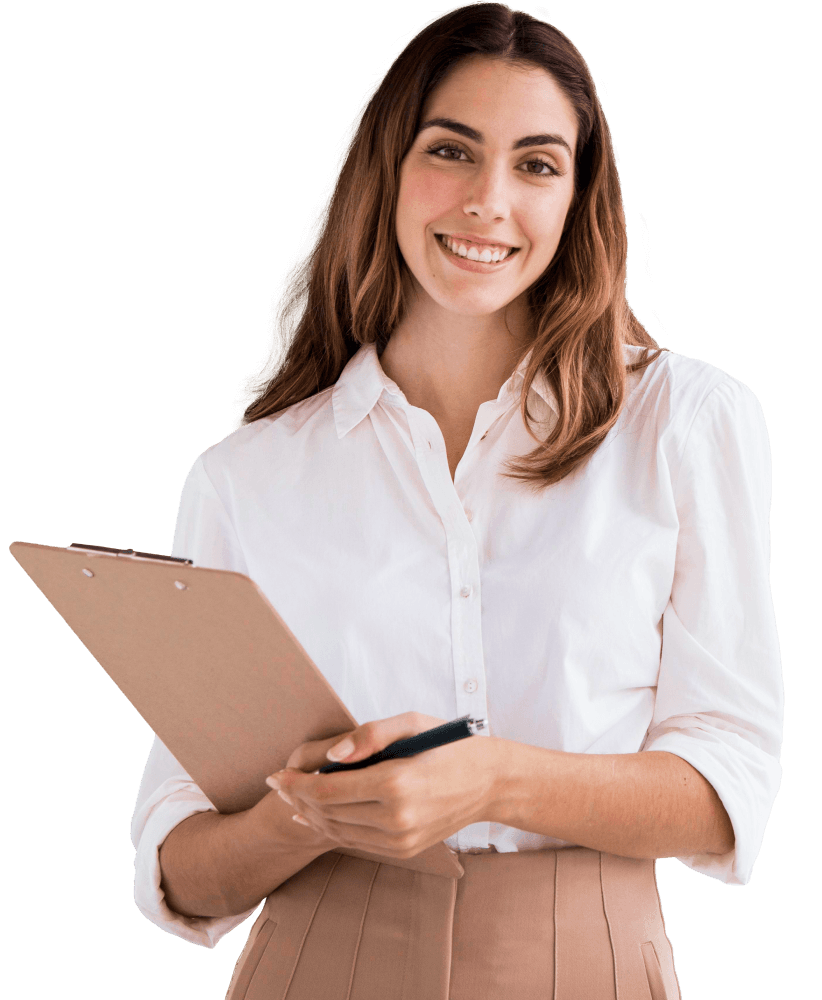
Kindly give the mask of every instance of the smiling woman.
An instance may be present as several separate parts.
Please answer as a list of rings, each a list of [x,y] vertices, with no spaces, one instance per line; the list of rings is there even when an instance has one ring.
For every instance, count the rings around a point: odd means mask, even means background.
[[[520,390],[520,411],[538,446],[506,464],[506,474],[537,493],[569,475],[587,462],[617,420],[625,399],[626,377],[649,366],[663,351],[634,316],[625,298],[627,243],[619,180],[608,127],[585,61],[568,39],[552,26],[498,4],[476,4],[453,12],[419,34],[393,64],[367,107],[348,152],[318,243],[298,272],[280,314],[281,342],[275,371],[257,384],[244,424],[274,414],[334,384],[360,345],[374,344],[384,372],[400,385],[409,402],[433,414],[444,437],[452,479],[468,441],[478,407],[496,395],[512,371],[527,358]],[[534,435],[527,403],[532,383],[539,375],[558,398],[560,420]],[[515,254],[496,261],[483,259],[482,246],[518,248]],[[624,344],[648,348],[625,363]],[[287,330],[287,320],[299,312],[295,330]],[[465,363],[480,351],[483,364]]]
[[[401,165],[396,214],[397,243],[404,262],[404,299],[409,303],[380,358],[384,372],[405,388],[408,401],[433,414],[444,436],[452,478],[468,443],[478,406],[493,397],[525,352],[556,335],[550,323],[540,336],[535,329],[535,314],[529,298],[556,255],[574,197],[574,149],[578,138],[577,116],[573,104],[546,70],[482,54],[464,58],[442,79],[422,108],[423,122]],[[466,366],[466,359],[482,352],[483,366]]]
[[[255,392],[240,427],[197,458],[184,485],[172,555],[251,576],[361,725],[349,734],[362,758],[456,715],[488,719],[488,727],[469,739],[342,772],[321,773],[324,755],[344,734],[298,745],[272,791],[245,813],[221,817],[159,741],[155,741],[133,821],[140,909],[166,930],[210,947],[267,899],[237,964],[226,1000],[285,997],[337,1000],[392,996],[486,1000],[586,997],[679,1000],[679,987],[656,888],[654,859],[667,856],[724,883],[746,884],[779,783],[782,700],[779,654],[768,579],[769,449],[761,407],[748,387],[710,364],[657,348],[625,300],[626,238],[619,183],[609,132],[587,65],[571,42],[552,26],[493,2],[459,8],[427,26],[396,59],[366,107],[343,165],[320,236],[281,310],[282,358]],[[456,853],[458,877],[427,870],[418,856],[444,843]]]
[[[501,59],[476,56],[463,60],[437,88],[424,112],[426,118],[401,166],[396,222],[398,243],[404,260],[427,294],[422,301],[441,304],[441,309],[459,315],[450,317],[448,338],[477,336],[477,325],[487,326],[490,342],[512,347],[500,317],[505,306],[515,303],[517,338],[528,343],[533,335],[527,302],[523,295],[549,266],[559,244],[574,191],[572,147],[577,143],[577,126],[574,108],[550,75],[540,68],[512,65]],[[454,263],[474,273],[496,272],[507,277],[504,284],[466,280],[457,283],[451,269],[424,267],[423,258],[431,255],[431,236],[445,236],[463,259]],[[419,309],[394,331],[382,361],[390,363],[401,341],[417,340],[419,334],[408,330],[409,321],[419,328],[430,328],[434,316],[420,323]],[[483,245],[519,251],[516,269],[477,265]],[[465,232],[465,214],[470,202],[483,203],[478,215],[496,214],[491,224],[475,220],[476,230]],[[483,131],[440,112],[448,109],[483,122]],[[536,122],[550,127],[543,133],[510,138]],[[463,136],[463,143],[438,138],[443,132]],[[426,280],[438,269],[441,283]],[[459,154],[445,158],[440,155],[443,150]],[[509,253],[503,259],[514,263]],[[537,158],[534,149],[544,150]]]

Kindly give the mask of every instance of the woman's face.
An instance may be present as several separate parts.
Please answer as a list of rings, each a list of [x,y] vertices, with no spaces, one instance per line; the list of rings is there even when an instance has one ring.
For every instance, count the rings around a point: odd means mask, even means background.
[[[490,57],[472,56],[459,63],[430,96],[423,111],[421,129],[401,165],[396,221],[399,248],[410,271],[416,294],[427,296],[446,311],[475,317],[497,312],[526,291],[539,278],[554,256],[573,195],[573,152],[578,134],[574,108],[548,73],[540,68],[515,67]],[[499,263],[481,263],[454,256],[440,243],[439,234],[459,234],[519,248],[511,257]],[[428,123],[436,119],[450,119],[454,127]],[[470,250],[473,244],[465,238],[456,240]]]

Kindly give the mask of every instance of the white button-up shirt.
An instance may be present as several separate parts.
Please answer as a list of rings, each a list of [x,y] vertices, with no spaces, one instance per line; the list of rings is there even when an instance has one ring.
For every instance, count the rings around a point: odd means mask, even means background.
[[[411,404],[383,371],[374,345],[360,347],[335,385],[281,412],[239,428],[197,457],[184,485],[172,552],[200,566],[238,571],[255,580],[360,724],[413,710],[449,720],[467,714],[489,720],[485,734],[561,751],[601,754],[667,750],[691,763],[714,786],[732,821],[736,845],[730,853],[679,858],[688,867],[729,884],[747,884],[781,779],[783,691],[778,640],[769,581],[771,463],[767,430],[759,401],[746,385],[710,364],[668,351],[628,380],[628,400],[615,425],[584,467],[537,495],[499,474],[507,457],[526,455],[534,446],[518,410],[525,360],[492,400],[480,405],[468,445],[451,479],[443,436],[432,414]],[[154,740],[132,820],[136,904],[149,919],[171,933],[210,947],[255,911],[226,918],[187,918],[170,911],[160,890],[159,847],[172,828],[193,813],[215,808],[160,741]],[[485,820],[456,831],[445,843],[457,851],[494,845],[500,853],[574,845]],[[558,414],[555,396],[539,375],[529,392],[529,409],[543,438]],[[641,349],[627,346],[625,360],[636,360]]]

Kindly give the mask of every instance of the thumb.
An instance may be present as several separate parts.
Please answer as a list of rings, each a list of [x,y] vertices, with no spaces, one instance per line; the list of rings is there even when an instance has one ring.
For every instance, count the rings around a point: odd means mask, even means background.
[[[356,729],[351,734],[347,735],[344,739],[336,743],[327,751],[326,755],[327,759],[337,763],[354,757],[357,746],[355,739]]]
[[[297,772],[310,773],[315,772],[329,762],[325,752],[342,739],[347,733],[339,733],[335,736],[321,740],[309,741],[298,746],[291,754],[284,769]]]
[[[364,759],[384,749],[396,741],[410,737],[445,723],[446,720],[429,716],[416,712],[407,712],[390,718],[368,722],[358,727],[332,746],[326,753],[328,759],[335,762],[352,762]]]

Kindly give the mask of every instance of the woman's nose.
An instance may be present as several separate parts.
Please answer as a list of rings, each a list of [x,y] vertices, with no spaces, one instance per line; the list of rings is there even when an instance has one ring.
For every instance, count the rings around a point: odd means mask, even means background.
[[[498,167],[488,166],[480,169],[471,180],[466,196],[464,208],[468,211],[473,211],[486,221],[494,221],[506,218],[510,210],[510,203],[511,197],[505,172]]]

